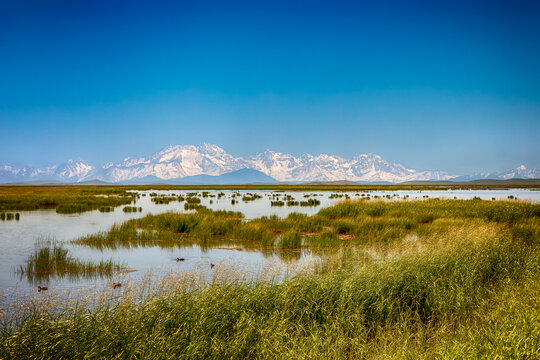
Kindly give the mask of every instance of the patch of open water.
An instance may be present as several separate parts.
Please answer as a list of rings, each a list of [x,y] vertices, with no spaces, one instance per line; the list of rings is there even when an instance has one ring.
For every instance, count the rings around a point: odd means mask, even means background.
[[[171,202],[167,204],[156,204],[151,201],[150,193],[182,195],[195,191],[150,191],[140,191],[141,196],[133,206],[142,207],[142,212],[125,213],[122,206],[109,213],[94,211],[77,214],[58,214],[53,210],[19,211],[20,220],[0,221],[0,295],[9,293],[16,289],[20,291],[34,291],[40,285],[67,290],[108,283],[128,278],[133,279],[141,278],[152,269],[155,277],[161,277],[170,272],[199,271],[205,279],[211,279],[217,268],[228,266],[241,269],[240,273],[255,277],[270,270],[283,274],[296,272],[317,261],[318,256],[307,250],[292,252],[274,249],[262,251],[250,251],[224,247],[203,247],[191,244],[165,248],[157,246],[110,249],[101,250],[81,245],[74,245],[69,242],[82,236],[108,230],[113,224],[147,215],[171,211],[184,212],[184,202]],[[275,215],[285,217],[293,211],[310,215],[316,214],[321,208],[330,206],[344,198],[330,198],[331,193],[336,193],[353,198],[389,196],[393,199],[400,200],[408,196],[408,200],[431,198],[470,199],[477,196],[484,200],[505,199],[509,196],[534,202],[540,202],[540,191],[525,189],[511,189],[507,190],[391,191],[351,192],[315,192],[241,191],[208,191],[208,197],[200,196],[201,204],[213,210],[226,210],[241,211],[247,219]],[[65,244],[70,256],[84,260],[98,261],[112,259],[123,264],[137,272],[117,274],[111,279],[102,278],[84,279],[54,279],[42,284],[33,283],[15,273],[34,250],[35,244],[38,239],[54,239]],[[279,194],[282,201],[284,194],[290,194],[297,202],[313,198],[320,201],[320,205],[311,207],[292,206],[272,207],[270,203]],[[258,193],[262,198],[247,203],[240,199],[248,193]],[[176,262],[177,257],[185,258],[183,262]],[[221,198],[216,197],[219,192],[225,193]],[[235,204],[230,203],[233,199],[237,200]]]

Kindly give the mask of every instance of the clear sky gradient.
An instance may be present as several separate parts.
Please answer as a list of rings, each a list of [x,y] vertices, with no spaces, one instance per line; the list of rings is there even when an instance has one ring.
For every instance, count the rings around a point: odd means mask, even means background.
[[[348,157],[360,153],[374,153],[416,169],[445,170],[455,174],[505,170],[522,165],[540,168],[540,1],[248,1],[244,2],[224,1],[161,2],[153,1],[48,1],[0,0],[0,164],[40,166],[81,158],[95,165],[119,160],[128,155],[148,155],[170,144],[215,143],[234,155],[247,155],[268,149],[297,155],[327,153]]]

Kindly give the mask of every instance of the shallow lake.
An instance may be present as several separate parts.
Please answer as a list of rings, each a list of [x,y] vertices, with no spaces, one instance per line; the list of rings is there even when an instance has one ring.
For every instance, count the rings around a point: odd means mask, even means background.
[[[53,210],[19,211],[19,220],[0,220],[0,295],[17,291],[22,292],[35,291],[37,284],[64,290],[140,278],[152,271],[153,276],[160,277],[171,272],[197,271],[203,279],[211,281],[216,272],[226,268],[235,269],[235,273],[249,278],[272,272],[278,277],[294,273],[315,263],[319,257],[308,250],[296,251],[285,251],[272,248],[256,251],[224,246],[211,248],[193,245],[164,248],[156,246],[100,250],[86,246],[70,244],[71,241],[85,235],[107,230],[115,223],[121,223],[129,219],[171,211],[184,212],[184,202],[173,201],[168,204],[156,204],[151,201],[150,193],[182,195],[195,191],[150,191],[138,192],[141,196],[133,206],[142,207],[142,212],[124,213],[122,207],[115,208],[113,212],[103,213],[96,211],[70,215],[58,214]],[[500,190],[399,191],[329,192],[229,191],[208,191],[205,198],[197,191],[201,204],[213,210],[226,210],[241,211],[247,219],[275,215],[285,217],[293,211],[313,215],[323,207],[330,206],[345,198],[380,197],[398,201],[406,198],[410,200],[431,198],[470,199],[477,197],[485,200],[506,199],[510,196],[523,200],[540,203],[540,191],[525,189]],[[84,260],[98,261],[112,259],[123,264],[136,272],[115,274],[112,279],[103,278],[85,279],[52,279],[45,283],[36,284],[15,273],[19,266],[24,264],[29,255],[34,252],[36,241],[50,239],[64,243],[71,256]],[[272,200],[283,200],[286,193],[298,201],[317,199],[321,205],[311,207],[289,206],[276,207],[271,205]],[[241,200],[248,193],[257,194],[262,198],[247,202]],[[177,257],[185,258],[183,262],[176,262]]]

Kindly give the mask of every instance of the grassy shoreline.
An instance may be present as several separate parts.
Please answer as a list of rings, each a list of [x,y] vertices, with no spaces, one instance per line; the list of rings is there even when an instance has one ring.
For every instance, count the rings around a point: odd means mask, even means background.
[[[311,216],[298,213],[292,213],[283,219],[273,216],[245,221],[242,213],[230,211],[213,211],[203,208],[194,213],[163,213],[130,220],[114,226],[108,231],[82,237],[74,242],[88,246],[109,247],[124,243],[134,245],[147,241],[155,244],[171,242],[188,242],[206,243],[227,241],[245,245],[274,246],[283,237],[296,238],[294,247],[330,247],[365,244],[392,243],[414,234],[425,236],[446,231],[458,222],[480,220],[510,225],[528,218],[534,218],[540,214],[540,205],[516,201],[448,200],[431,199],[420,201],[349,200],[340,202],[332,207],[321,209],[318,214]]]
[[[128,192],[123,188],[112,187],[84,186],[0,186],[0,211],[7,210],[24,210],[29,211],[34,210],[55,209],[57,213],[69,214],[120,206],[132,203],[136,199],[136,195]]]
[[[83,357],[176,359],[221,358],[328,358],[332,359],[399,358],[536,358],[540,355],[540,308],[538,304],[540,285],[540,205],[514,201],[442,200],[391,202],[358,200],[342,202],[311,217],[296,215],[283,219],[269,218],[246,222],[238,220],[235,213],[202,210],[195,214],[163,214],[130,221],[92,240],[104,243],[141,241],[133,238],[140,228],[159,237],[169,236],[177,241],[212,241],[211,228],[217,231],[216,238],[229,234],[246,234],[245,242],[265,243],[264,236],[257,240],[252,237],[268,230],[274,240],[286,233],[285,246],[342,249],[328,258],[312,273],[303,273],[279,284],[265,281],[235,281],[216,282],[195,290],[181,278],[173,279],[142,299],[131,293],[90,307],[80,303],[73,307],[51,310],[34,307],[22,322],[3,322],[0,338],[0,352],[6,359],[27,358],[79,358]],[[367,246],[384,246],[392,255],[373,258],[368,262],[359,261],[359,253]],[[309,238],[335,231],[338,237],[328,241],[309,243]],[[126,232],[118,230],[127,223]]]

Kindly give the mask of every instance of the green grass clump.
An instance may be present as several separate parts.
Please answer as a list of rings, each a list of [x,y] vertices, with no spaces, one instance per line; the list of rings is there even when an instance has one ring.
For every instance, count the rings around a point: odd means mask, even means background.
[[[197,203],[190,202],[186,202],[184,205],[184,210],[197,210],[206,209],[206,207]]]
[[[20,265],[17,273],[27,278],[29,282],[34,283],[48,282],[52,277],[61,278],[67,277],[71,278],[103,276],[110,276],[116,271],[121,270],[122,266],[110,260],[97,263],[76,259],[68,255],[68,251],[59,243],[52,241],[38,243],[34,252],[26,261],[24,265]]]
[[[150,200],[156,204],[168,204],[171,202],[178,201],[182,201],[183,197],[171,196],[164,195],[160,196],[155,196],[151,198],[152,199]]]
[[[129,206],[125,206],[123,209],[123,212],[127,213],[138,212],[142,212],[142,207]]]
[[[186,202],[189,204],[199,204],[201,203],[201,199],[197,197],[193,197],[189,196],[186,198]]]
[[[256,193],[248,193],[242,197],[242,201],[247,202],[253,201],[258,199],[262,198],[262,196]]]
[[[335,230],[330,230],[326,230],[311,236],[306,237],[306,243],[310,246],[315,247],[319,246],[320,247],[335,247],[341,245],[341,241],[338,236]]]
[[[278,246],[281,248],[297,248],[301,247],[302,243],[302,238],[301,234],[295,231],[289,231],[280,235],[278,239]]]
[[[271,206],[275,206],[280,207],[284,206],[286,204],[282,201],[279,200],[275,201],[271,201]]]
[[[157,215],[148,215],[144,217],[127,221],[120,225],[116,225],[106,232],[85,236],[75,241],[75,243],[98,247],[115,247],[121,243],[127,245],[154,244],[161,242],[169,245],[175,241],[179,243],[209,240],[213,237],[221,241],[223,237],[234,238],[238,236],[236,232],[244,215],[240,212],[226,211],[213,211],[206,209],[203,205],[185,203],[186,206],[195,206],[197,211],[193,213],[165,213]],[[259,235],[258,240],[263,240]]]
[[[316,206],[320,205],[320,201],[317,199],[309,199],[306,201],[302,201],[300,202],[300,206],[305,207],[309,207]]]

